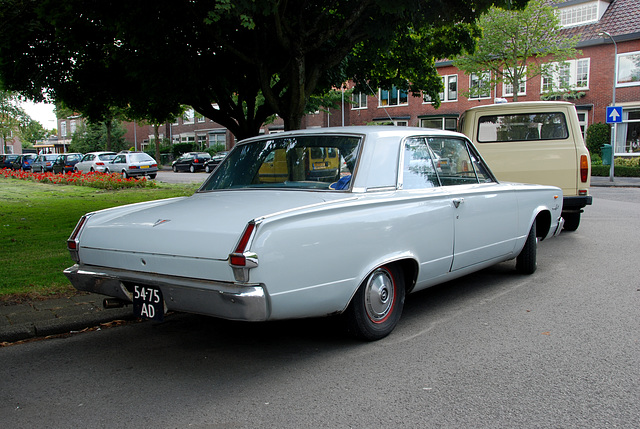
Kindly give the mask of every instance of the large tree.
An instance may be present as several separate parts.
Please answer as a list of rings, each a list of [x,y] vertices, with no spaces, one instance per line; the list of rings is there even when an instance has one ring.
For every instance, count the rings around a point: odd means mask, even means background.
[[[481,15],[476,23],[483,33],[474,51],[465,52],[454,60],[454,65],[468,74],[490,73],[489,84],[493,86],[503,84],[512,85],[514,102],[518,100],[518,89],[521,84],[543,74],[551,77],[556,70],[550,63],[562,64],[563,61],[576,56],[575,46],[578,41],[574,38],[559,37],[561,28],[558,16],[547,0],[531,0],[523,10],[508,10],[498,7],[493,7],[486,13]]]
[[[10,87],[34,99],[42,98],[43,88],[53,98],[94,119],[101,120],[109,107],[127,108],[131,117],[159,123],[178,113],[181,105],[190,105],[201,114],[225,126],[240,138],[256,134],[264,121],[273,114],[281,115],[288,129],[298,128],[309,98],[343,82],[346,78],[357,77],[359,81],[412,78],[412,92],[423,90],[435,94],[441,83],[436,79],[433,58],[454,55],[466,47],[471,51],[474,19],[496,1],[470,0],[454,3],[441,0],[332,0],[322,2],[307,0],[141,0],[134,2],[119,0],[4,0],[0,8],[0,75]],[[526,0],[503,0],[501,4],[522,3]],[[428,35],[435,35],[440,43],[432,43]]]

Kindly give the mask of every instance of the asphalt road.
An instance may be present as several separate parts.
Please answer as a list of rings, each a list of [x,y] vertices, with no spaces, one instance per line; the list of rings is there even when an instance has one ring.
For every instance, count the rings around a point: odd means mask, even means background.
[[[587,209],[579,230],[542,243],[538,250],[538,271],[532,276],[517,275],[512,261],[408,297],[402,319],[392,335],[375,343],[358,343],[343,334],[339,320],[326,319],[257,324],[231,322],[190,315],[174,315],[161,324],[144,322],[75,335],[0,348],[0,414],[3,428],[63,427],[260,428],[371,428],[378,427],[429,428],[640,428],[640,316],[640,283],[637,266],[640,253],[640,189],[593,188],[594,204]]]
[[[157,175],[156,180],[167,183],[201,183],[210,175],[202,171],[193,173],[187,172],[173,172],[170,167],[164,166],[163,170],[158,171]]]

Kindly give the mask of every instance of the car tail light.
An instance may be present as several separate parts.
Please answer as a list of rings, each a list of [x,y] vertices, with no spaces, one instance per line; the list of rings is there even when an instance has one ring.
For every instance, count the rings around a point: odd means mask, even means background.
[[[67,247],[70,253],[71,257],[75,262],[79,262],[79,241],[78,237],[81,231],[90,215],[86,215],[81,218],[67,241]]]
[[[586,155],[581,155],[580,162],[580,172],[581,182],[586,183],[588,179],[589,169],[589,164],[588,159]]]
[[[153,168],[157,168],[157,164],[151,164],[152,169]]]
[[[106,165],[102,162],[96,162],[95,165],[100,166]]]
[[[256,229],[256,223],[252,221],[247,224],[247,225],[234,251],[229,256],[229,265],[232,267],[236,281],[241,282],[249,282],[249,270],[258,266],[258,259],[257,254],[246,250]]]
[[[196,158],[196,160],[195,158],[193,162],[195,163],[199,163],[199,159]]]
[[[128,168],[131,170],[137,169],[139,168],[138,166],[130,165]]]

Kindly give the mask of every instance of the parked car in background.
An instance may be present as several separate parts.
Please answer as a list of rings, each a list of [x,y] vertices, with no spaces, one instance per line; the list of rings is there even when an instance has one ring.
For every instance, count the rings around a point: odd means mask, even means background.
[[[182,311],[236,320],[260,321],[344,314],[347,328],[359,337],[373,341],[390,334],[400,319],[406,295],[513,258],[517,272],[528,274],[535,272],[538,241],[557,235],[562,228],[562,191],[558,187],[498,182],[467,137],[458,133],[422,128],[367,126],[299,130],[240,141],[194,195],[126,206],[90,213],[82,217],[66,243],[75,265],[63,271],[77,289],[110,296],[109,306],[133,303],[134,315],[161,320],[165,311]],[[319,148],[347,162],[338,179],[316,174],[309,158]],[[263,164],[284,154],[277,178],[262,176]]]
[[[67,153],[63,154],[59,154],[55,161],[53,165],[53,173],[60,173],[64,174],[73,172],[75,166],[82,158],[83,154],[79,153]]]
[[[103,152],[90,152],[85,154],[81,160],[81,161],[76,164],[74,170],[85,173],[92,172],[99,172],[104,173],[108,163],[116,157],[116,152],[101,151]]]
[[[223,151],[217,153],[208,160],[205,164],[205,172],[209,173],[215,169],[222,161],[225,158],[229,152],[227,151]]]
[[[17,159],[18,159],[19,155],[13,154],[7,154],[3,155],[0,155],[0,159],[2,163],[0,168],[6,168],[13,169],[13,162]]]
[[[205,169],[205,163],[211,159],[211,154],[204,152],[189,152],[182,155],[172,163],[172,168],[174,172],[183,171],[189,171],[193,173],[197,171]]]
[[[157,163],[154,158],[143,152],[121,151],[106,166],[105,173],[116,173],[121,174],[123,178],[125,178],[148,175],[150,179],[154,179],[157,175],[158,167]]]
[[[38,155],[29,153],[30,154],[24,154],[20,155],[13,161],[12,166],[12,170],[32,171],[32,164],[35,159]]]
[[[38,155],[32,164],[32,172],[38,172],[42,173],[47,172],[53,172],[53,165],[59,155],[60,154],[53,153],[51,154],[44,154]]]

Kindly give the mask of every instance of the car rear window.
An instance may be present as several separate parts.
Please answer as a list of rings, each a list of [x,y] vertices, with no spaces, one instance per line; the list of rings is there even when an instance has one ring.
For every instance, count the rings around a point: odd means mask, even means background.
[[[135,153],[130,155],[130,158],[131,162],[144,162],[153,161],[155,160],[148,155],[149,154],[143,153]]]
[[[477,139],[479,143],[487,143],[517,141],[554,140],[565,139],[569,137],[566,118],[562,112],[542,112],[540,113],[535,113],[481,116],[478,122]]]

